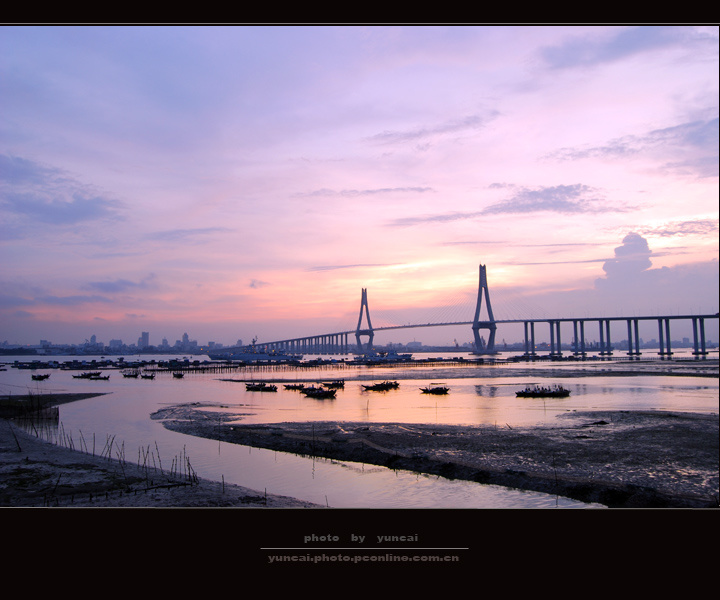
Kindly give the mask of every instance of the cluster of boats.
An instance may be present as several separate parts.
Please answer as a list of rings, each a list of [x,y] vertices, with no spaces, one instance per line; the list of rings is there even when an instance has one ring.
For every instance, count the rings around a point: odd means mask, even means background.
[[[73,375],[72,377],[77,379],[100,380],[109,380],[110,375],[103,376],[100,371],[94,371],[92,372],[85,372],[78,375]]]
[[[93,381],[104,380],[109,380],[110,375],[102,375],[102,371],[93,371],[91,372],[85,372],[76,375],[72,375],[73,378],[78,379],[84,379]],[[155,379],[155,373],[144,374],[136,370],[134,371],[127,371],[122,373],[123,377],[128,378],[136,378],[140,377],[144,379]],[[32,379],[36,381],[41,381],[49,378],[51,374],[33,374]],[[179,377],[183,377],[181,373]]]
[[[320,386],[314,386],[304,387],[298,391],[307,397],[317,399],[333,399],[336,397],[337,389],[323,387],[322,385]]]
[[[122,372],[123,377],[128,378],[137,378],[139,377],[143,379],[148,379],[153,380],[155,377],[155,373],[143,373],[138,370],[133,370],[129,371]]]
[[[326,382],[322,382],[317,386],[307,386],[302,383],[285,384],[284,389],[298,391],[308,397],[320,399],[333,399],[336,397],[337,389],[344,388],[345,381],[341,380]],[[278,389],[276,385],[263,382],[254,382],[250,383],[246,383],[246,391],[274,392]]]
[[[143,379],[148,379],[153,380],[155,377],[155,373],[143,373],[136,369],[122,372],[123,378],[137,378],[139,377]]]
[[[369,391],[385,391],[399,388],[399,383],[396,381],[384,381],[379,383],[368,385],[363,385],[362,387]]]
[[[335,399],[338,389],[344,389],[345,384],[344,380],[335,380],[333,381],[320,382],[320,386],[306,386],[303,384],[292,384],[284,385],[285,389],[296,390],[308,397],[318,399]]]
[[[317,385],[313,385],[309,386],[302,383],[290,383],[283,386],[286,390],[294,390],[312,398],[335,398],[337,390],[345,387],[345,380],[324,381]],[[396,381],[383,381],[381,382],[361,386],[368,391],[386,391],[400,388],[400,384]],[[246,390],[250,391],[273,392],[277,391],[277,386],[263,382],[255,382],[251,383],[246,383]],[[420,388],[423,393],[438,395],[447,395],[450,389],[446,386],[429,386]]]
[[[151,379],[149,380],[155,379],[155,373],[144,373],[140,371],[135,369],[135,370],[126,371],[122,373],[123,377],[128,378],[134,378]],[[172,372],[173,378],[180,379],[184,377],[184,373],[180,372]]]
[[[555,385],[550,387],[544,387],[540,386],[528,387],[520,391],[516,391],[516,397],[525,397],[529,398],[546,397],[569,397],[571,391],[561,386]]]
[[[268,384],[264,382],[258,382],[256,383],[246,383],[246,391],[272,392],[277,392],[277,385]]]

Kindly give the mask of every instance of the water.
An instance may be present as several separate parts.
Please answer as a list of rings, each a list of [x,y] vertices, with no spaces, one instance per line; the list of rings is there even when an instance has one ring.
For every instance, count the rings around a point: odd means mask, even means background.
[[[148,416],[163,406],[192,402],[213,405],[206,410],[240,414],[242,423],[319,421],[388,422],[517,426],[555,423],[558,415],[573,410],[667,410],[709,413],[718,411],[718,382],[716,378],[657,375],[630,376],[626,375],[547,377],[547,368],[569,370],[576,374],[583,369],[624,369],[628,364],[620,361],[574,365],[540,363],[469,367],[450,366],[373,368],[355,367],[312,369],[257,369],[227,373],[188,374],[177,380],[168,373],[159,373],[154,380],[128,379],[113,370],[109,381],[74,380],[70,371],[50,370],[51,378],[42,382],[31,381],[30,371],[10,368],[0,373],[0,394],[83,392],[110,392],[101,396],[60,406],[60,428],[77,446],[82,444],[99,454],[109,436],[123,444],[127,460],[136,460],[141,448],[155,452],[166,468],[176,456],[187,456],[199,477],[242,485],[258,491],[289,496],[333,507],[360,508],[520,508],[583,507],[588,505],[550,495],[445,479],[350,462],[307,458],[278,452],[218,442],[169,431]],[[295,391],[285,390],[282,383],[324,381],[341,378],[347,382],[335,400],[312,400]],[[568,399],[517,399],[515,390],[535,383],[547,385],[561,383],[573,392]],[[241,380],[277,380],[278,393],[247,392]],[[382,393],[365,391],[362,385],[387,379],[400,381],[400,389]],[[451,388],[448,396],[434,396],[420,393],[419,387],[441,383]],[[24,360],[28,357],[7,357],[4,362]],[[77,357],[59,357],[60,362]]]

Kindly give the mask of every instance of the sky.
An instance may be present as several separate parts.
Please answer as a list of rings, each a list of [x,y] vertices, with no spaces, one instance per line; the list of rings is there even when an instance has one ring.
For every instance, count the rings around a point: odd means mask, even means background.
[[[718,26],[313,26],[1,26],[0,39],[0,344],[81,343],[93,335],[106,344],[113,338],[132,344],[147,330],[152,344],[180,339],[184,332],[201,344],[268,341],[356,329],[363,288],[367,290],[372,325],[473,321],[480,264],[485,265],[495,319],[717,313],[718,307]],[[470,327],[397,330],[387,341],[437,343],[472,341]],[[716,319],[707,325],[709,338],[718,340]]]

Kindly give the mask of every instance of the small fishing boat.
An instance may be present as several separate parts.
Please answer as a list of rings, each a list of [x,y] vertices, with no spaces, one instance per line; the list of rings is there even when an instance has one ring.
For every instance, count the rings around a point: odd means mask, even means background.
[[[134,371],[126,371],[122,373],[123,377],[128,378],[136,378],[140,375],[140,371],[136,370],[132,370]]]
[[[328,389],[320,387],[310,387],[302,390],[302,393],[311,398],[319,399],[336,398],[336,389]]]
[[[154,380],[155,376],[155,374],[154,373],[150,373],[148,374],[142,374],[139,376],[143,379],[145,379]]]
[[[312,386],[306,386],[308,387],[304,387],[299,391],[303,394],[307,395],[319,390],[323,389],[322,387]]]
[[[73,375],[72,378],[88,379],[96,377],[99,377],[101,374],[100,370],[95,372],[85,372],[79,375]]]
[[[277,386],[275,385],[267,384],[263,382],[258,383],[246,383],[246,390],[249,391],[272,392],[277,392]]]
[[[305,386],[301,383],[296,383],[298,384],[286,384],[285,383],[284,388],[290,390],[303,390]]]
[[[423,394],[424,393],[438,395],[443,395],[448,394],[450,388],[443,386],[437,386],[435,387],[428,387],[420,388]]]
[[[344,388],[345,384],[344,380],[333,380],[335,381],[323,382],[321,384],[327,388]]]
[[[33,374],[32,376],[31,374],[32,380],[39,381],[45,380],[49,378],[50,374]]]
[[[392,389],[396,389],[399,387],[399,383],[396,381],[385,381],[380,383],[369,385],[362,385],[366,390],[373,391],[386,391]]]
[[[110,376],[110,375],[103,376],[101,375],[96,375],[92,376],[87,378],[87,379],[92,381],[105,380],[109,380]]]
[[[173,372],[173,377],[179,379],[183,378],[184,377],[184,373],[178,372]]]
[[[523,390],[516,392],[516,397],[536,398],[541,397],[568,397],[571,392],[561,386],[555,385],[551,387],[546,387],[536,386],[532,388],[527,387]]]

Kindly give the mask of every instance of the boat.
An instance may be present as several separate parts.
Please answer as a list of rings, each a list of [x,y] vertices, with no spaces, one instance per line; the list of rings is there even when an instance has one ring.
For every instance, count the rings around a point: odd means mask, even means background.
[[[136,370],[132,370],[134,371],[126,371],[122,373],[123,377],[128,378],[136,378],[140,375],[140,371]]]
[[[31,374],[32,380],[38,381],[41,381],[49,378],[50,374],[33,374],[32,376]]]
[[[263,382],[257,383],[246,383],[246,390],[249,391],[274,392],[278,391],[276,385],[267,384]]]
[[[301,383],[296,383],[298,384],[286,384],[285,383],[284,388],[290,390],[303,390],[305,386]]]
[[[110,376],[110,375],[103,376],[99,375],[94,375],[92,376],[87,378],[87,379],[92,381],[103,380],[109,380]]]
[[[71,376],[74,378],[87,379],[98,377],[102,374],[99,370],[95,372],[85,372],[79,375],[75,375]]]
[[[311,387],[302,389],[302,393],[308,397],[318,399],[335,398],[337,389],[328,389],[321,387]]]
[[[396,381],[385,381],[380,383],[369,385],[362,385],[366,390],[373,391],[386,391],[392,389],[396,389],[399,387],[399,383]]]
[[[443,395],[448,394],[450,388],[443,386],[437,386],[435,387],[428,387],[420,388],[423,393],[438,395]]]
[[[173,377],[179,379],[184,377],[184,373],[178,372],[173,372]]]
[[[150,373],[148,374],[141,374],[140,377],[144,379],[148,379],[152,380],[155,378],[155,374],[154,373]]]
[[[568,397],[571,392],[561,386],[555,385],[551,387],[546,387],[536,386],[532,388],[527,387],[523,390],[516,392],[516,397],[527,397],[531,398],[542,397]]]
[[[344,380],[333,380],[335,381],[326,382],[322,382],[322,385],[326,387],[327,388],[344,388],[345,384]]]

